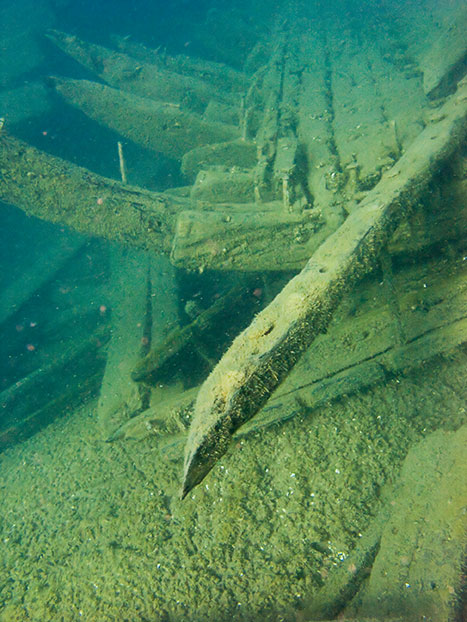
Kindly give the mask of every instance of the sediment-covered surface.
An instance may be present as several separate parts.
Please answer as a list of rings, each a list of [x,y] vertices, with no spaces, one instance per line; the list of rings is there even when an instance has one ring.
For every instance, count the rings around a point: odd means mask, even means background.
[[[5,452],[0,458],[2,503],[0,509],[1,550],[0,579],[1,621],[44,620],[282,620],[311,619],[301,609],[340,567],[352,575],[355,567],[349,557],[369,528],[383,530],[373,519],[385,504],[391,513],[396,497],[384,484],[396,482],[407,451],[435,430],[457,430],[465,418],[465,392],[466,352],[456,352],[373,390],[240,440],[214,469],[205,485],[194,490],[182,503],[178,496],[182,463],[176,452],[160,452],[154,436],[138,443],[106,443],[96,437],[96,405],[91,403],[75,414],[53,424],[28,441]],[[445,560],[445,585],[437,591],[439,598],[452,602],[452,565]],[[399,504],[393,521],[409,534],[412,524],[400,525]],[[457,530],[449,535],[462,546],[463,536]],[[401,551],[401,564],[410,565],[407,551]],[[429,575],[423,585],[433,599]],[[424,615],[422,592],[417,615]],[[406,480],[411,461],[403,468]]]
[[[466,158],[461,145],[467,106],[465,75],[467,9],[463,1],[411,0],[395,3],[238,0],[221,8],[217,0],[195,3],[172,0],[169,12],[178,14],[179,32],[165,33],[169,18],[150,22],[151,11],[140,15],[152,37],[137,37],[138,27],[116,1],[87,32],[72,0],[36,2],[5,0],[0,12],[0,46],[5,66],[0,72],[0,209],[22,210],[61,227],[124,245],[111,247],[84,237],[35,246],[37,261],[27,251],[14,267],[30,229],[5,218],[0,253],[6,290],[0,334],[0,447],[0,536],[0,622],[88,620],[94,622],[300,622],[348,618],[356,622],[458,622],[465,585],[465,468],[467,333],[465,284]],[[180,500],[184,451],[197,387],[221,354],[220,332],[234,341],[240,322],[215,318],[216,331],[192,332],[182,356],[186,370],[174,365],[162,381],[151,368],[144,385],[134,372],[142,358],[157,351],[169,328],[184,336],[214,309],[238,311],[230,292],[247,299],[257,320],[285,282],[322,247],[343,281],[334,289],[337,311],[299,361],[303,338],[283,349],[291,372],[261,411],[257,400],[251,399],[251,419],[237,431],[224,455],[214,443],[210,473]],[[287,327],[326,274],[318,263],[313,277],[279,309],[277,327]],[[352,241],[365,250],[364,265],[376,267],[344,297],[348,276],[364,274],[357,252],[350,254],[355,271],[343,271],[341,262]],[[220,394],[245,377],[240,357],[233,355]],[[390,216],[368,242],[368,222],[387,205]],[[257,339],[275,339],[273,323]],[[115,20],[119,11],[125,27],[120,33]],[[244,281],[241,272],[252,271],[255,281]],[[15,228],[23,245],[12,243]]]

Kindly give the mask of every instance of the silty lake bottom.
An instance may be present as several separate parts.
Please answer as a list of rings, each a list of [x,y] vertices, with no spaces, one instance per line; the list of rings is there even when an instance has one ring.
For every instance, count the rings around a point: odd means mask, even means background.
[[[19,621],[313,621],[460,622],[465,616],[467,303],[465,269],[467,84],[465,78],[467,8],[463,2],[240,2],[106,3],[6,0],[0,8],[1,67],[0,72],[0,450],[0,621]]]

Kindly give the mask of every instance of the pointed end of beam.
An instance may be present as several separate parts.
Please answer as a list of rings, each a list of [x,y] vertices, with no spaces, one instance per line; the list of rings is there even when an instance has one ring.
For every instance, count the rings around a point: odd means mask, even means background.
[[[219,460],[228,450],[231,440],[233,431],[230,427],[229,423],[225,421],[221,421],[215,425],[206,429],[205,433],[200,436],[198,427],[196,425],[191,428],[185,450],[185,458],[184,475],[180,495],[183,500],[193,488],[200,484]]]

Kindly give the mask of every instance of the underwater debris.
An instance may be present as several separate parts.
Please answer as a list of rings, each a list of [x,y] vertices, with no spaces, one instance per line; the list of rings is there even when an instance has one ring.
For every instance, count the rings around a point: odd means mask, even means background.
[[[459,85],[458,93],[447,100],[443,107],[445,118],[435,127],[429,126],[420,134],[394,168],[400,174],[383,178],[352,213],[336,232],[322,244],[299,275],[292,279],[270,305],[259,314],[245,331],[239,335],[203,385],[197,398],[194,415],[186,448],[182,497],[201,482],[217,461],[226,452],[234,431],[256,414],[316,337],[325,330],[343,293],[374,265],[380,251],[439,166],[461,144],[466,132],[467,106],[458,106],[459,95],[467,93],[467,79]]]

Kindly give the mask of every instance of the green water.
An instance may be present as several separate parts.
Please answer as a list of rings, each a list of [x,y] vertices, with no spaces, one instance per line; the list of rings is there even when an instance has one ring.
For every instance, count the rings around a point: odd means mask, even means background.
[[[0,621],[180,622],[361,620],[460,622],[465,608],[466,393],[465,156],[465,92],[455,87],[465,72],[464,7],[462,2],[243,2],[103,3],[21,0],[0,6],[0,45],[5,62],[0,70],[0,308]],[[418,178],[393,201],[405,214],[368,271],[350,288],[340,287],[337,308],[322,320],[326,325],[264,403],[260,381],[251,392],[242,428],[219,419],[210,434],[204,476],[181,500],[185,449],[202,403],[194,405],[197,392],[238,334],[259,316],[320,246],[372,196],[377,207],[410,168]],[[238,378],[249,381],[240,360],[221,379],[215,410]],[[446,140],[433,168],[416,169],[436,140]],[[293,355],[284,351],[268,378],[272,386]],[[290,316],[307,303],[306,294],[289,299]],[[57,91],[49,76],[64,80]]]

